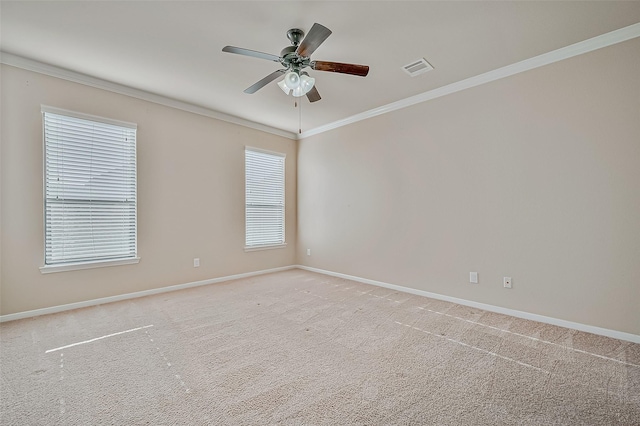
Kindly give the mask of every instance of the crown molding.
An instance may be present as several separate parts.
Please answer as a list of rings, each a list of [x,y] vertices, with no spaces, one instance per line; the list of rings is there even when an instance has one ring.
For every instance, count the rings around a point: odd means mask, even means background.
[[[297,134],[277,128],[265,125],[193,104],[112,82],[41,62],[6,52],[0,51],[0,63],[54,77],[128,96],[150,102],[208,117],[235,124],[294,140],[298,139]]]
[[[364,120],[484,84],[606,47],[635,38],[640,37],[640,22],[632,25],[616,30],[543,54],[438,88],[317,127],[298,134],[251,121],[196,105],[83,74],[5,52],[0,52],[0,63],[90,86],[216,119],[291,139],[298,140],[322,133]]]
[[[506,66],[444,86],[370,110],[303,132],[297,138],[302,139],[344,126],[434,99],[520,73],[609,46],[635,38],[640,36],[640,22],[632,25],[543,54]]]

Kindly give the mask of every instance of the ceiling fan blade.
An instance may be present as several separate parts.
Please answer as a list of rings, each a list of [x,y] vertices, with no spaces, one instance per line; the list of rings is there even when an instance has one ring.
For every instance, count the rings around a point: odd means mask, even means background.
[[[275,55],[265,53],[237,47],[231,46],[226,46],[221,50],[224,52],[237,54],[259,58],[268,60],[276,62],[280,62],[280,57]]]
[[[297,54],[303,57],[310,57],[313,52],[327,39],[332,32],[327,28],[315,22],[309,32],[298,47],[296,51]]]
[[[321,97],[315,85],[312,88],[306,95],[308,99],[311,103],[321,100]]]
[[[369,66],[353,64],[333,62],[321,61],[312,61],[310,65],[312,69],[320,71],[325,71],[349,74],[364,77],[368,74],[369,70]]]
[[[288,70],[283,69],[282,70],[278,70],[270,74],[262,79],[251,86],[244,90],[244,93],[250,94],[254,93],[274,80],[281,76]]]

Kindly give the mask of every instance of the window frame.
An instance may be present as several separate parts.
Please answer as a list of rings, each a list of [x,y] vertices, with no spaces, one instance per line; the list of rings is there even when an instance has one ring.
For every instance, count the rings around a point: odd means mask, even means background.
[[[286,153],[267,150],[250,146],[245,146],[244,153],[244,168],[245,190],[244,210],[245,214],[244,251],[247,252],[283,248],[287,246],[286,237]],[[247,204],[247,151],[268,155],[282,159],[282,242],[274,242],[263,244],[251,245],[247,245],[248,229]]]
[[[45,122],[45,113],[53,114],[132,129],[137,132],[137,124],[53,107],[45,105],[41,105],[42,132],[43,190],[43,229],[44,233],[43,250],[43,265],[39,269],[42,274],[95,268],[102,267],[135,264],[139,263],[140,259],[138,251],[138,205],[137,186],[138,182],[137,169],[137,134],[133,148],[135,161],[133,174],[135,182],[135,189],[134,218],[135,230],[133,239],[134,243],[134,255],[127,257],[122,257],[110,259],[95,259],[72,261],[50,264],[46,264],[47,236],[47,148]]]

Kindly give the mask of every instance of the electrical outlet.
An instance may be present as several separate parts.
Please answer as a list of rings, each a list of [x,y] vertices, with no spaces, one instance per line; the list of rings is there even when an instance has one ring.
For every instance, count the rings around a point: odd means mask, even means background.
[[[503,277],[503,284],[504,288],[512,288],[512,278],[510,277]]]
[[[198,258],[194,258],[193,261],[193,265],[194,269],[195,267],[199,267],[200,265],[200,259]]]
[[[311,250],[309,247],[307,250],[307,256],[310,256],[311,254]]]
[[[469,279],[470,283],[478,283],[478,272],[470,272]]]

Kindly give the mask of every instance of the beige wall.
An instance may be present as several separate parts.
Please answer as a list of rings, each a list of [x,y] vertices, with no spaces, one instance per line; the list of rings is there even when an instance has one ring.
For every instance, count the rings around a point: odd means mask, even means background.
[[[0,314],[7,314],[298,263],[446,295],[640,335],[640,74],[640,39],[624,43],[302,140],[298,148],[291,140],[117,94],[2,65],[1,85]],[[139,264],[42,275],[37,268],[43,263],[41,104],[138,123]],[[287,249],[244,253],[244,145],[287,153]],[[468,284],[469,270],[481,273],[479,285]],[[502,289],[502,276],[513,276],[514,289]],[[201,258],[201,268],[192,268],[192,258]]]
[[[305,139],[298,148],[298,263],[313,267],[546,316],[640,335],[640,71],[640,40],[637,39]],[[513,277],[513,290],[502,288],[502,276]],[[478,285],[469,283],[469,271],[479,271]]]
[[[0,311],[2,315],[230,275],[291,265],[295,260],[296,224],[296,141],[106,91],[2,65],[1,86],[1,152],[1,302]],[[139,264],[41,275],[39,268],[43,263],[43,187],[41,104],[131,122],[138,123],[138,247],[141,260]],[[286,153],[286,222],[287,248],[244,253],[244,145]],[[193,268],[193,257],[200,257],[201,268]]]

